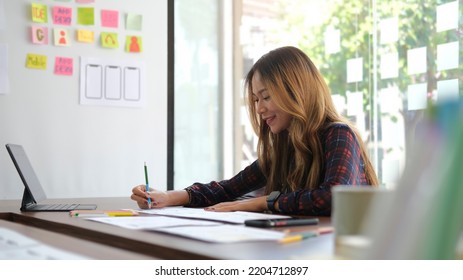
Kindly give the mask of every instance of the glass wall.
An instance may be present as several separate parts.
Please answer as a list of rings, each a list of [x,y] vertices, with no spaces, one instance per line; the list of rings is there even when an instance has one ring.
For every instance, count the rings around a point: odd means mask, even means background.
[[[182,188],[196,181],[202,182],[229,177],[255,160],[257,139],[250,125],[243,97],[242,79],[255,61],[271,49],[286,45],[298,46],[311,57],[327,81],[339,111],[353,121],[361,131],[382,184],[394,185],[401,173],[409,147],[416,141],[414,134],[427,104],[463,95],[462,55],[463,13],[463,0],[328,0],[324,1],[314,0],[174,0],[174,6],[174,153],[174,188]],[[223,27],[231,22],[233,35],[228,36]]]
[[[338,108],[342,114],[355,122],[370,150],[370,155],[382,184],[393,186],[400,176],[409,147],[417,140],[414,135],[424,110],[428,104],[463,96],[462,44],[463,24],[462,1],[437,0],[409,0],[405,1],[373,0],[297,0],[293,1],[279,0],[243,0],[242,17],[238,20],[243,58],[241,68],[243,77],[255,61],[263,54],[274,48],[285,45],[298,46],[310,56],[326,79]],[[237,141],[237,150],[236,158],[242,168],[255,159],[256,139],[250,125],[241,98],[241,122],[235,126],[243,135],[241,142]],[[243,93],[237,93],[240,99]]]
[[[222,168],[222,145],[221,106],[219,57],[220,53],[219,38],[220,31],[219,16],[219,0],[175,0],[174,5],[174,49],[174,161],[174,187],[178,189],[188,186],[195,182],[206,182],[221,176]]]

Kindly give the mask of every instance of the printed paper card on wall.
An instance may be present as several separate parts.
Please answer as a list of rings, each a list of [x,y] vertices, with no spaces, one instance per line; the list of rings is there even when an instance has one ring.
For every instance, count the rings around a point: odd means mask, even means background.
[[[143,19],[142,15],[138,14],[136,14],[128,13],[126,17],[126,29],[130,30],[141,31],[142,29],[142,21]]]
[[[47,67],[47,56],[43,55],[35,54],[28,53],[30,54],[27,54],[26,63],[26,67],[29,68],[34,69],[45,70]]]
[[[131,52],[138,53],[142,52],[143,48],[142,41],[142,37],[140,36],[126,36],[126,44],[125,49],[127,52]]]
[[[427,106],[427,96],[428,98],[427,89],[427,84],[425,83],[420,83],[418,84],[408,85],[407,96],[408,109],[409,111],[414,110],[421,110],[426,108]]]
[[[32,26],[31,29],[31,37],[32,43],[37,44],[43,45],[47,45],[49,41],[48,31],[48,27],[40,26]]]
[[[458,1],[451,2],[439,5],[436,8],[436,32],[440,32],[448,30],[456,29],[458,28],[459,14],[459,5]]]
[[[146,87],[145,68],[145,63],[142,61],[122,61],[110,59],[91,58],[81,57],[80,70],[80,105],[87,105],[109,106],[128,107],[143,107],[145,104]]]
[[[92,7],[79,7],[77,10],[77,23],[81,25],[94,25],[94,8]]]
[[[102,47],[107,48],[118,48],[119,46],[118,38],[118,34],[113,32],[102,32],[100,35],[101,43]]]
[[[54,6],[52,9],[52,13],[53,23],[59,25],[63,25],[70,26],[72,22],[72,8],[59,6]]]
[[[42,23],[47,23],[48,21],[48,9],[47,5],[40,4],[36,3],[32,3],[31,5],[32,19],[33,22]]]
[[[54,28],[54,44],[57,46],[62,46],[66,47],[71,45],[69,35],[69,30],[61,28]]]
[[[57,57],[56,56],[55,61],[54,73],[57,75],[72,76],[73,72],[73,58],[65,57]]]
[[[347,81],[348,83],[357,82],[361,82],[363,79],[363,58],[359,57],[361,58],[358,58],[348,59],[346,63],[347,73]]]
[[[77,32],[77,40],[78,42],[87,43],[93,43],[94,41],[94,32],[89,30],[78,29],[76,32]]]
[[[101,25],[104,27],[114,28],[118,28],[119,24],[119,12],[114,10],[101,10]]]

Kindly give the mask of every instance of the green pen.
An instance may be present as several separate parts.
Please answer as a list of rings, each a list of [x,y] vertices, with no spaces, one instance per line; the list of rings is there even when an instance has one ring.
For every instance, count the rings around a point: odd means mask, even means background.
[[[144,170],[145,176],[146,188],[146,192],[149,192],[149,187],[148,174],[146,162],[144,162]],[[147,199],[148,203],[148,207],[151,208],[151,199],[149,196]]]

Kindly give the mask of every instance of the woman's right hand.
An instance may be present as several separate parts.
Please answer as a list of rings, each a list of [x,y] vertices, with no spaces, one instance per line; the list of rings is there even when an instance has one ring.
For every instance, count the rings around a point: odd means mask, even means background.
[[[160,208],[170,206],[168,198],[168,195],[166,191],[158,191],[151,188],[148,193],[146,190],[146,185],[138,185],[132,189],[131,199],[137,202],[138,206],[142,209],[151,208]],[[148,196],[151,200],[151,205],[148,204]]]

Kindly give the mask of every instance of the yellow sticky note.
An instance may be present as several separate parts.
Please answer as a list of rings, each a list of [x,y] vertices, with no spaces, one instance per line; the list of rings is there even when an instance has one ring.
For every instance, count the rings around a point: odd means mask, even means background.
[[[33,22],[46,23],[48,22],[48,9],[47,5],[33,3],[31,4],[32,20]]]
[[[47,56],[35,54],[29,54],[31,53],[27,54],[27,58],[26,67],[28,68],[45,70],[47,67]]]
[[[101,45],[106,48],[115,48],[119,47],[118,36],[118,34],[117,33],[109,32],[102,32],[101,35]]]
[[[125,48],[127,52],[135,52],[137,53],[142,52],[143,47],[142,42],[142,37],[140,36],[126,36],[126,44]]]
[[[77,40],[78,42],[93,43],[94,41],[94,32],[92,31],[87,30],[83,30],[79,29],[81,30],[77,30]]]

